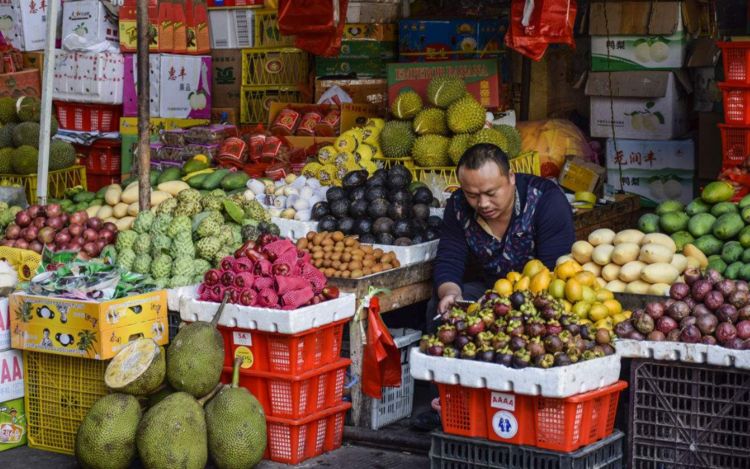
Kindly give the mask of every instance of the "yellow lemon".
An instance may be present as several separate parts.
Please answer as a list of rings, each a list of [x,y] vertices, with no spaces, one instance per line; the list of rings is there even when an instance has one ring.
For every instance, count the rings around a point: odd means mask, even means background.
[[[598,289],[596,292],[596,297],[597,301],[604,302],[605,300],[609,300],[614,299],[614,295],[611,291],[604,289]]]
[[[564,298],[565,294],[565,281],[559,279],[555,279],[551,281],[551,282],[548,288],[548,292],[554,297],[552,298],[560,299]]]
[[[621,313],[628,319],[630,319],[632,316],[632,311],[628,310],[626,310]]]
[[[565,294],[566,298],[569,302],[574,303],[583,299],[583,289],[579,282],[574,279],[569,279],[566,283],[565,290]]]
[[[577,273],[583,269],[575,260],[568,260],[557,266],[555,270],[555,273],[558,278],[565,280],[567,280],[572,277]]]
[[[596,301],[596,294],[593,289],[588,286],[582,286],[582,299],[585,301],[590,302],[592,303]]]
[[[580,284],[590,287],[594,286],[596,280],[596,276],[592,273],[587,271],[582,271],[577,273],[574,277]]]
[[[507,279],[499,279],[494,283],[493,289],[495,293],[501,296],[510,296],[513,292],[513,284]]]
[[[514,284],[514,291],[522,291],[529,290],[531,280],[529,277],[523,276],[521,279]]]
[[[532,278],[539,272],[545,268],[544,264],[540,260],[534,259],[528,262],[527,262],[523,269],[523,275]]]
[[[578,325],[591,325],[593,324],[591,320],[587,319],[579,319],[578,323],[580,324]]]
[[[537,294],[548,289],[551,281],[551,275],[549,271],[545,268],[544,268],[531,278],[531,280],[529,288],[532,293]]]
[[[565,312],[568,313],[572,311],[573,304],[567,300],[563,299],[562,301],[563,307]]]
[[[608,299],[603,302],[603,304],[609,311],[611,316],[617,315],[618,314],[622,312],[622,307],[619,301],[612,299]]]
[[[474,313],[479,307],[479,304],[477,303],[472,303],[467,309],[467,313],[470,314]]]
[[[608,317],[603,319],[602,319],[594,323],[594,327],[598,329],[603,328],[611,331],[613,327],[612,318]]]
[[[609,311],[605,306],[600,303],[596,303],[591,306],[589,313],[589,319],[595,322],[609,317]]]
[[[522,275],[520,273],[516,272],[509,272],[506,277],[510,282],[515,284],[517,282],[521,279]]]
[[[613,321],[614,324],[616,325],[628,319],[623,313],[619,313],[621,314],[616,314],[612,316],[611,317]]]
[[[588,317],[589,312],[591,308],[591,304],[584,301],[580,301],[573,305],[572,312],[574,314],[579,318],[584,319]]]

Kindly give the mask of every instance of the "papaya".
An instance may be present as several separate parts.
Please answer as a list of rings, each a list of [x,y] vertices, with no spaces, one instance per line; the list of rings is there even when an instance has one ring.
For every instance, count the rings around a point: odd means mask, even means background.
[[[226,191],[230,191],[242,188],[245,188],[249,177],[246,173],[238,171],[233,173],[228,174],[222,178],[220,184],[221,188]]]
[[[158,178],[157,185],[166,182],[174,181],[179,179],[181,174],[179,168],[166,168]]]
[[[703,190],[701,194],[701,197],[705,202],[713,204],[729,201],[734,194],[734,188],[730,183],[723,181],[715,181],[708,184]]]
[[[209,167],[209,163],[193,158],[186,162],[183,166],[182,170],[182,174],[187,174],[205,169]]]
[[[230,171],[227,169],[219,169],[212,173],[204,180],[201,188],[207,190],[212,190],[218,188],[223,178],[228,175]]]
[[[202,186],[205,180],[211,173],[201,173],[203,174],[198,174],[190,178],[186,181],[191,188],[198,189],[202,188]]]

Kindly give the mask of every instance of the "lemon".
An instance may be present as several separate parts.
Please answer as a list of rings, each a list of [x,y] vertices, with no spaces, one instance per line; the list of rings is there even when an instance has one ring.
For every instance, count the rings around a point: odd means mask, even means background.
[[[575,303],[572,308],[572,313],[578,317],[582,319],[587,318],[592,305],[590,303],[583,301]]]
[[[564,262],[556,267],[555,271],[556,277],[564,280],[568,280],[583,269],[576,261],[571,259]]]
[[[521,279],[522,275],[520,273],[516,272],[509,272],[506,277],[510,282],[515,284],[517,282]]]
[[[554,297],[552,298],[560,299],[564,298],[565,294],[565,281],[561,279],[553,279],[548,288],[548,292]]]
[[[495,293],[501,296],[510,296],[513,292],[513,285],[510,280],[506,279],[499,279],[494,283],[493,289]]]
[[[594,323],[594,327],[597,329],[603,328],[611,331],[613,327],[613,325],[612,318],[608,317],[603,319],[602,319]]]
[[[622,311],[622,307],[619,301],[613,299],[609,299],[604,301],[603,304],[609,311],[611,316],[613,316],[621,313]]]
[[[582,299],[585,301],[590,302],[592,303],[596,301],[596,293],[591,287],[583,285],[585,286],[582,286]]]
[[[600,289],[596,291],[596,297],[597,301],[602,302],[606,301],[604,300],[609,300],[614,299],[614,295],[611,291],[604,289]]]
[[[600,303],[596,303],[591,306],[589,313],[589,317],[592,321],[597,322],[601,320],[609,317],[609,311],[605,306]]]
[[[531,280],[529,277],[523,276],[521,279],[514,284],[514,291],[522,291],[529,290]]]
[[[534,259],[526,263],[522,272],[524,276],[532,278],[546,267],[544,265],[540,260]]]
[[[571,278],[566,282],[565,291],[565,297],[569,302],[574,303],[583,300],[583,288],[579,282]]]

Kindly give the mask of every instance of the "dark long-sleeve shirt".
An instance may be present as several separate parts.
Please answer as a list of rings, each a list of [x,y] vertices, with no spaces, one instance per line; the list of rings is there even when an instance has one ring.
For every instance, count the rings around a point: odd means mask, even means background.
[[[480,226],[475,212],[468,204],[462,192],[457,190],[448,201],[444,214],[440,240],[434,270],[434,281],[436,286],[449,282],[462,285],[468,259],[473,258],[479,263],[486,283],[492,282],[513,270],[520,271],[525,263],[533,258],[539,259],[550,269],[554,268],[556,260],[561,256],[569,253],[575,238],[572,210],[564,194],[554,182],[526,174],[516,174],[516,192],[517,198],[511,220],[502,240],[498,240]]]

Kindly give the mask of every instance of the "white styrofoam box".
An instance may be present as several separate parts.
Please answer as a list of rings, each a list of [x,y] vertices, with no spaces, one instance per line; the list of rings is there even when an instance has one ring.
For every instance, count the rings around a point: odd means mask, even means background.
[[[46,42],[46,7],[41,6],[48,4],[43,0],[6,0],[0,3],[0,31],[5,39],[11,43],[14,47],[22,51],[32,51],[44,49]]]
[[[626,339],[620,339],[615,344],[617,354],[625,358],[640,358],[667,361],[675,361],[687,363],[704,364],[742,369],[750,369],[750,351],[729,349],[718,345],[692,344],[677,342],[667,342],[641,341]]]
[[[472,388],[484,388],[496,391],[512,392],[525,395],[563,398],[599,389],[617,382],[620,374],[620,356],[615,354],[601,358],[580,362],[570,365],[545,369],[533,368],[516,369],[493,363],[470,360],[429,356],[420,352],[417,346],[411,349],[410,363],[412,375],[415,379],[453,385],[459,385]]]
[[[399,246],[374,244],[373,247],[381,249],[385,252],[391,252],[395,253],[401,265],[402,266],[435,260],[439,241],[437,240],[427,242],[409,246]]]
[[[80,35],[79,45],[83,47],[97,45],[107,41],[119,46],[119,30],[117,18],[108,12],[101,0],[68,0],[63,3],[63,20],[62,29],[63,39],[72,34]]]
[[[286,334],[295,334],[355,316],[356,299],[354,294],[342,293],[339,298],[294,310],[283,310],[227,304],[219,321],[220,325],[228,327]],[[184,297],[180,303],[180,311],[181,319],[186,322],[205,321],[211,321],[220,303],[206,302]]]
[[[397,21],[400,15],[401,4],[401,0],[386,0],[366,1],[357,0],[355,1],[350,1],[347,8],[347,23],[387,23]]]
[[[437,216],[441,218],[443,217],[445,209],[443,208],[430,208],[430,216]]]
[[[199,297],[197,292],[199,285],[191,285],[193,286],[188,286],[169,289],[166,290],[167,294],[167,306],[169,311],[179,311],[182,298],[194,299]]]
[[[137,90],[137,55],[133,54],[126,54],[124,60],[124,77],[123,100],[123,115],[127,117],[136,117],[138,105]],[[161,62],[159,54],[149,54],[149,92],[150,112],[151,116],[158,116],[159,111],[160,83],[160,66]]]
[[[189,56],[185,55],[161,54],[160,74],[159,117],[166,118],[176,118],[209,119],[211,112],[211,89],[212,77],[211,56]]]
[[[291,240],[296,241],[306,236],[309,231],[317,231],[318,221],[310,221],[306,222],[276,217],[272,217],[272,222],[278,226],[280,231],[280,235]]]
[[[0,402],[4,402],[10,400],[20,398],[24,396],[24,380],[22,352],[17,350],[8,350],[0,353]]]
[[[0,351],[10,349],[11,339],[11,335],[9,319],[9,302],[7,297],[0,298]]]
[[[108,104],[122,104],[123,100],[124,68],[124,56],[118,52],[103,52],[99,53],[79,52],[72,52],[56,50],[53,90],[53,97],[57,100],[87,103]]]
[[[209,10],[209,16],[211,40],[211,49],[225,49],[252,48],[254,43],[254,12],[250,9],[222,9],[220,10]]]

